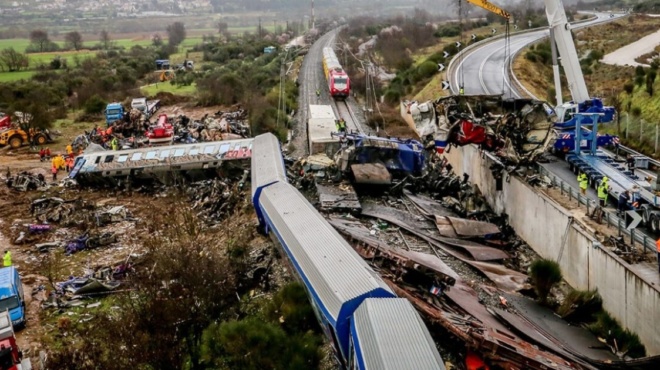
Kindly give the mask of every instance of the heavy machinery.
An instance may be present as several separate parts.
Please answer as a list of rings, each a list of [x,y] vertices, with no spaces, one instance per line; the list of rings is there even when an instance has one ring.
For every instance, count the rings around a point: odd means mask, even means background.
[[[160,71],[159,76],[159,80],[160,82],[164,82],[169,81],[175,78],[176,74],[174,70],[170,69],[168,70],[166,70]]]
[[[11,116],[0,112],[0,130],[2,130],[12,127]]]
[[[10,128],[1,132],[0,133],[0,146],[4,146],[9,145],[12,149],[16,149],[20,147],[31,143],[38,146],[44,145],[53,141],[48,130],[42,130],[30,128],[27,132],[21,128]]]

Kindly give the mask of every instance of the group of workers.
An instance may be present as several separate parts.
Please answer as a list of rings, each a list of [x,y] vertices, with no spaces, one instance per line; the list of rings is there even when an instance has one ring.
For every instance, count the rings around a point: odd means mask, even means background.
[[[618,199],[617,209],[620,214],[624,212],[635,208],[637,204],[633,196],[633,193],[638,191],[637,186],[634,186],[633,189],[626,190],[620,193]],[[599,205],[604,208],[607,205],[609,194],[611,190],[609,183],[609,178],[604,176],[597,187],[597,194],[599,201]],[[577,178],[581,194],[585,197],[589,181],[588,176],[581,171]]]
[[[60,170],[65,170],[69,172],[73,169],[75,154],[73,148],[71,144],[68,144],[65,149],[67,154],[66,156],[63,154],[51,156],[50,148],[41,148],[39,153],[40,155],[40,160],[44,161],[51,158],[51,170],[53,182],[57,180],[57,175]]]

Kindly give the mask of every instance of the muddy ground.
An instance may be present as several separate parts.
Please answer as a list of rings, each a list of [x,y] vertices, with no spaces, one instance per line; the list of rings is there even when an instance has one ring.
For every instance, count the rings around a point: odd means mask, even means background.
[[[0,149],[0,246],[11,251],[13,263],[21,274],[25,289],[27,326],[17,333],[18,343],[24,354],[32,359],[33,365],[39,363],[38,357],[48,341],[47,337],[57,330],[57,316],[73,314],[65,309],[41,308],[44,302],[53,290],[49,276],[53,282],[64,281],[70,276],[82,276],[87,269],[103,266],[114,266],[126,260],[129,255],[139,255],[141,251],[140,235],[147,232],[144,221],[168,208],[174,202],[179,202],[181,198],[160,190],[128,193],[112,189],[68,189],[54,182],[47,191],[18,192],[5,187],[6,175],[26,171],[35,174],[43,174],[49,183],[51,179],[50,161],[40,162],[38,153],[24,147],[17,150]],[[69,256],[64,255],[62,247],[43,254],[35,249],[35,244],[58,241],[63,242],[79,236],[86,231],[79,225],[63,225],[51,222],[53,229],[47,233],[34,235],[28,233],[27,225],[38,223],[29,208],[34,200],[42,197],[58,197],[66,200],[81,199],[88,205],[104,209],[114,206],[124,206],[130,213],[131,219],[108,225],[95,231],[110,231],[118,234],[118,242],[106,247],[78,252]],[[54,129],[58,134],[56,141],[48,145],[53,154],[62,153],[69,141],[103,121],[85,123],[71,123]],[[198,120],[207,114],[212,115],[226,107],[197,108],[187,102],[161,108],[158,114],[178,115],[183,114]],[[247,223],[257,222],[251,211],[242,222]],[[24,242],[16,243],[22,232],[24,236]],[[59,173],[58,180],[65,178],[67,173]],[[85,310],[94,309],[84,309],[77,319],[83,319]],[[85,306],[98,300],[85,301]]]

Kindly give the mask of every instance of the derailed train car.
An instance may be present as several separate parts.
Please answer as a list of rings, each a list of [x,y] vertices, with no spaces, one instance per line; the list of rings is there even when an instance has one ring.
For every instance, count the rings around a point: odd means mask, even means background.
[[[425,143],[432,141],[438,153],[442,153],[449,144],[459,146],[476,143],[486,150],[496,152],[508,162],[516,164],[533,161],[553,143],[556,137],[553,130],[554,110],[545,102],[529,99],[506,99],[499,95],[454,95],[423,103],[412,102],[404,103],[405,112],[411,115],[417,132]]]
[[[163,182],[179,177],[197,178],[202,177],[207,173],[213,174],[227,162],[245,161],[251,157],[253,139],[233,140],[164,146],[115,151],[105,150],[97,145],[90,145],[81,156],[77,157],[69,177],[75,179],[80,185],[105,184],[115,184],[126,179],[135,180],[151,180],[156,179]]]
[[[328,222],[314,208],[297,189],[288,183],[278,141],[272,134],[264,134],[255,138],[252,162],[252,198],[262,231],[273,236],[280,244],[293,268],[304,285],[320,325],[334,347],[337,358],[343,369],[395,369],[399,370],[416,369],[445,369],[444,364],[427,329],[408,301],[398,298],[386,284],[362,259]]]

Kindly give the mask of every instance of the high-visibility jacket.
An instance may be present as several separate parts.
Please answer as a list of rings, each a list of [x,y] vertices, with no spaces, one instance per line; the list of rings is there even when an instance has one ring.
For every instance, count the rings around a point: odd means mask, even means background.
[[[71,154],[73,151],[73,149],[71,145],[67,145],[66,148],[66,150],[67,154]]]
[[[3,266],[6,267],[11,266],[12,264],[11,257],[11,253],[12,252],[8,251],[4,254],[3,261]]]
[[[659,238],[656,242],[656,244],[657,252],[660,253],[660,240]]]
[[[599,199],[606,200],[607,198],[607,183],[605,182],[601,182],[601,184],[599,185],[597,190]]]
[[[587,189],[588,185],[588,179],[586,175],[587,174],[580,174],[577,179],[579,184],[579,187],[582,189]]]

